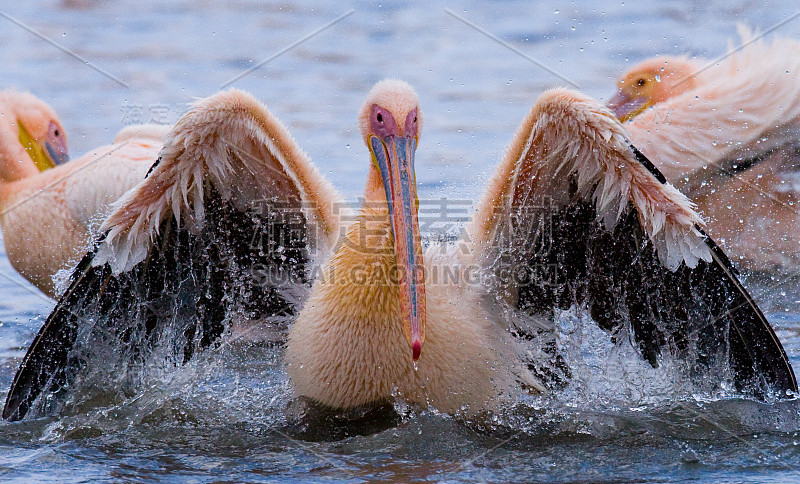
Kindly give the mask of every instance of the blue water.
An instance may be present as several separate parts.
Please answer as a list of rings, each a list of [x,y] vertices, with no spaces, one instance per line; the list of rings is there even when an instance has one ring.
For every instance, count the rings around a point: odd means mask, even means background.
[[[368,156],[354,123],[364,92],[380,78],[397,77],[409,81],[420,93],[425,122],[416,161],[421,198],[474,199],[524,115],[544,88],[573,85],[602,100],[612,95],[616,75],[631,63],[655,54],[684,53],[712,58],[723,52],[739,21],[766,30],[798,11],[795,0],[755,4],[750,1],[724,2],[472,2],[409,6],[399,2],[370,2],[140,1],[57,0],[1,3],[0,11],[90,62],[90,66],[0,16],[1,84],[31,91],[53,105],[66,127],[73,157],[109,141],[124,124],[140,121],[174,122],[194,98],[212,94],[229,80],[266,59],[273,59],[233,83],[264,101],[347,198],[358,197]],[[428,411],[404,409],[400,423],[375,434],[317,443],[291,424],[294,415],[278,350],[256,346],[231,348],[158,380],[143,392],[78,413],[11,424],[0,423],[0,480],[139,481],[182,480],[205,482],[298,480],[313,481],[527,481],[786,482],[800,480],[800,408],[796,402],[764,404],[739,399],[705,400],[667,398],[655,388],[627,385],[618,395],[600,380],[587,383],[588,392],[567,392],[552,399],[524,403],[488,421],[467,422]],[[13,272],[4,254],[0,254],[0,395],[5,393],[27,345],[54,304]],[[762,282],[752,287],[767,309],[796,369],[800,369],[800,317],[797,285]],[[445,12],[445,7],[524,53],[517,54]],[[351,10],[351,15],[279,56],[273,55]],[[800,17],[772,33],[800,38]]]

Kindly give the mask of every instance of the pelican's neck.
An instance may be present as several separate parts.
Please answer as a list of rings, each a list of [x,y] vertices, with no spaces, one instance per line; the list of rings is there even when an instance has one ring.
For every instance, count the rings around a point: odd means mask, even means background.
[[[364,203],[354,222],[349,226],[335,253],[326,263],[316,280],[311,294],[291,329],[286,354],[290,376],[297,392],[331,407],[347,408],[389,400],[395,388],[402,387],[412,401],[421,401],[422,397],[409,382],[414,378],[409,347],[404,336],[399,284],[396,276],[397,262],[386,200],[377,170],[372,168],[368,177]]]
[[[348,289],[370,295],[370,297],[356,297],[355,301],[381,300],[394,299],[392,306],[397,306],[396,300],[400,297],[396,273],[396,257],[387,201],[379,172],[375,167],[371,166],[368,174],[363,203],[355,221],[348,227],[345,236],[338,249],[327,266],[327,270],[336,272],[330,280],[338,281],[336,285],[346,285]]]
[[[373,163],[371,164],[368,172],[364,194],[364,202],[362,206],[362,213],[366,207],[367,208],[383,209],[387,215],[387,227],[388,225],[388,206],[385,191],[380,173]]]

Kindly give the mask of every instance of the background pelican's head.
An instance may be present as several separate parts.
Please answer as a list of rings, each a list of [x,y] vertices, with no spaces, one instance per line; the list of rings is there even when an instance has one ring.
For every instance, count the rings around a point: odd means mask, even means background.
[[[617,82],[618,90],[614,97],[609,101],[608,106],[622,122],[629,120],[637,115],[647,108],[690,90],[697,86],[696,72],[702,67],[685,57],[670,57],[665,56],[648,59],[631,68],[622,75]]]
[[[359,121],[363,140],[370,151],[372,161],[367,193],[384,193],[391,225],[396,258],[398,283],[400,291],[400,304],[405,335],[410,346],[414,361],[419,358],[425,335],[426,309],[422,251],[417,215],[418,205],[414,158],[422,121],[418,97],[410,85],[402,81],[385,80],[376,84],[369,93],[359,115]]]
[[[54,111],[46,103],[29,93],[6,90],[0,92],[0,163],[0,176],[7,181],[25,177],[66,162],[69,160],[66,134]]]

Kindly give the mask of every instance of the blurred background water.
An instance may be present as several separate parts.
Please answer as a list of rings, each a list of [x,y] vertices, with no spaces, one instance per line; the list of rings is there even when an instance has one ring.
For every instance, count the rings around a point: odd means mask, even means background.
[[[416,164],[421,198],[475,198],[522,118],[543,89],[571,85],[605,102],[613,93],[615,76],[631,64],[655,54],[687,54],[712,59],[724,52],[729,41],[736,42],[737,22],[765,31],[799,12],[797,1],[615,1],[611,2],[511,1],[408,5],[404,2],[314,2],[33,0],[26,2],[0,1],[0,86],[30,91],[51,104],[67,129],[73,158],[107,142],[127,123],[176,121],[194,99],[210,95],[244,71],[268,59],[272,59],[231,84],[260,98],[285,124],[323,172],[351,200],[361,193],[368,155],[356,128],[356,113],[368,88],[383,77],[403,78],[416,87],[421,99],[425,122]],[[75,481],[141,481],[183,479],[198,481],[344,480],[349,481],[654,481],[785,482],[800,479],[800,410],[794,401],[768,405],[737,399],[668,402],[601,394],[569,396],[531,408],[514,409],[488,423],[464,422],[432,412],[406,411],[399,425],[379,433],[327,443],[303,441],[286,429],[287,383],[274,350],[251,348],[230,351],[223,363],[183,369],[137,399],[75,415],[0,425],[0,479]],[[0,396],[5,394],[26,347],[54,303],[15,274],[3,252],[0,256]],[[775,287],[768,282],[752,289],[765,304],[795,367],[800,369],[800,315],[786,308],[800,298],[796,285]],[[773,34],[800,38],[800,17],[781,25]],[[445,9],[498,37],[523,53],[518,54],[462,22]],[[275,58],[275,54],[347,13],[345,18]],[[89,61],[81,61],[53,44]]]

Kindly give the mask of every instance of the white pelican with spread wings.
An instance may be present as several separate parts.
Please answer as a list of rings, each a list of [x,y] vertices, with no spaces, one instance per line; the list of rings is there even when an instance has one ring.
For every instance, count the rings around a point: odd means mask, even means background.
[[[43,399],[69,392],[91,360],[93,347],[112,342],[122,356],[99,363],[111,374],[137,367],[155,347],[170,349],[175,364],[181,364],[243,326],[287,325],[285,363],[295,394],[327,407],[346,410],[399,399],[447,412],[475,412],[496,408],[519,391],[540,392],[570,377],[554,346],[544,343],[539,353],[524,350],[526,341],[547,340],[546,327],[518,322],[551,320],[558,308],[583,307],[615,341],[627,337],[655,367],[667,351],[682,358],[698,378],[720,362],[728,371],[714,374],[748,394],[785,396],[798,387],[782,346],[720,249],[706,236],[690,201],[672,186],[630,142],[626,131],[609,110],[586,96],[565,89],[544,92],[521,123],[455,251],[423,250],[419,227],[414,157],[423,122],[417,94],[404,81],[381,81],[370,91],[359,115],[360,132],[370,153],[363,207],[350,218],[340,215],[340,198],[276,118],[264,106],[242,91],[223,92],[199,102],[173,129],[148,177],[119,200],[103,227],[105,234],[74,271],[71,284],[33,342],[10,389],[3,417],[20,420]],[[446,269],[452,278],[436,278]]]

